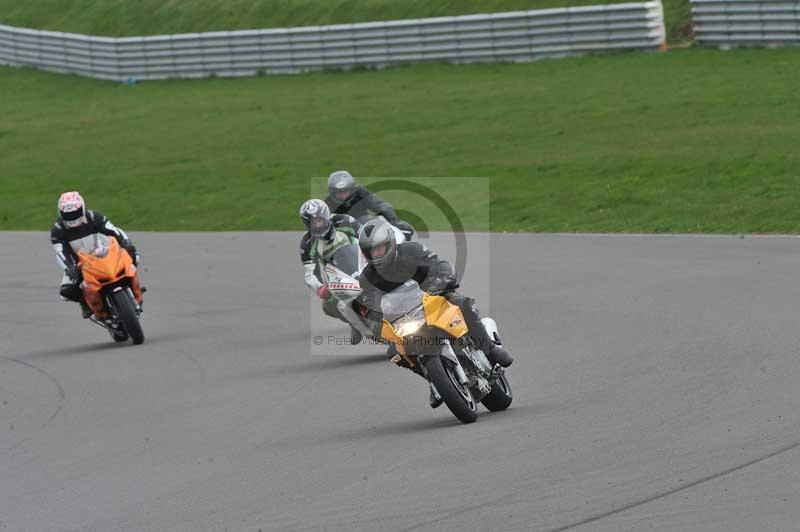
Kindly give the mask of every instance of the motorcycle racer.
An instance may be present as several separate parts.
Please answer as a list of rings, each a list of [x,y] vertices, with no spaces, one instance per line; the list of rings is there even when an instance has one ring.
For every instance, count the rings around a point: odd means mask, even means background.
[[[337,309],[336,300],[332,297],[328,286],[321,281],[321,273],[326,263],[330,261],[334,253],[343,246],[359,243],[357,237],[360,225],[356,219],[346,214],[331,214],[329,207],[325,202],[319,199],[311,199],[302,204],[299,213],[307,232],[303,235],[300,245],[300,257],[304,267],[304,282],[322,301],[322,310],[326,315],[348,322]],[[354,345],[361,341],[363,335],[351,326],[351,339]]]
[[[409,223],[399,219],[392,205],[375,194],[370,192],[365,187],[357,185],[352,175],[348,171],[342,170],[331,173],[328,179],[328,188],[329,194],[325,201],[333,214],[348,214],[364,225],[371,216],[370,211],[385,218],[390,224],[396,227],[405,234],[408,241],[415,230]]]
[[[514,362],[511,354],[495,343],[486,330],[481,320],[478,308],[474,300],[457,292],[458,283],[454,268],[451,264],[418,242],[396,243],[394,233],[385,221],[378,219],[365,223],[359,232],[359,245],[368,263],[362,272],[359,280],[362,290],[360,302],[366,309],[366,318],[373,326],[374,336],[379,339],[382,320],[380,301],[383,295],[392,291],[410,279],[415,279],[423,291],[441,295],[461,309],[470,335],[492,364],[508,367]]]
[[[65,271],[60,286],[60,296],[65,300],[76,302],[81,305],[83,317],[88,318],[93,313],[84,299],[81,287],[82,278],[78,265],[77,249],[79,249],[81,240],[99,233],[114,237],[122,248],[126,250],[131,257],[135,265],[138,264],[138,256],[136,248],[123,230],[117,227],[106,217],[99,212],[86,209],[84,199],[76,190],[61,194],[57,206],[58,217],[51,230],[51,243],[55,251],[57,263]]]

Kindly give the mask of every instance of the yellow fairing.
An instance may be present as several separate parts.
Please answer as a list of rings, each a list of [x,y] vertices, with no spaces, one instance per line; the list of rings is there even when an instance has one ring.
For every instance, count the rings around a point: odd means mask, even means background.
[[[396,348],[399,354],[408,362],[411,367],[416,367],[413,358],[407,356],[404,344],[403,338],[398,335],[392,325],[387,320],[383,320],[381,333],[381,337],[385,340],[396,345]]]
[[[405,354],[403,343],[403,339],[397,334],[394,328],[387,320],[383,320],[382,328],[381,333],[381,337],[385,340],[396,345],[399,352]]]
[[[460,338],[468,333],[468,329],[461,311],[457,306],[453,305],[441,296],[425,294],[423,298],[423,307],[425,314],[427,325],[441,329],[454,338]]]

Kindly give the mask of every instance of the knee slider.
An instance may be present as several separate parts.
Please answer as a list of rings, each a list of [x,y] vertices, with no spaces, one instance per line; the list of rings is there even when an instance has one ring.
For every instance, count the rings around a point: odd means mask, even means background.
[[[73,284],[65,284],[60,286],[60,295],[64,298],[71,301],[78,302],[80,299],[80,290],[78,286]]]

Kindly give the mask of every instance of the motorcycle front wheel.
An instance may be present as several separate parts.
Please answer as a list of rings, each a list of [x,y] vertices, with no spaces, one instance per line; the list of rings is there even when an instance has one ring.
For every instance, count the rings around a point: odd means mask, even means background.
[[[460,383],[453,367],[440,356],[430,356],[424,360],[427,376],[434,385],[449,409],[462,423],[472,423],[478,418],[477,404],[468,387]]]
[[[110,335],[115,342],[118,343],[126,342],[129,338],[129,336],[126,332],[122,331],[118,333],[115,333],[111,332]]]
[[[134,345],[138,345],[144,343],[144,334],[137,314],[135,305],[132,299],[126,290],[120,290],[111,294],[111,302],[122,327],[132,340]]]

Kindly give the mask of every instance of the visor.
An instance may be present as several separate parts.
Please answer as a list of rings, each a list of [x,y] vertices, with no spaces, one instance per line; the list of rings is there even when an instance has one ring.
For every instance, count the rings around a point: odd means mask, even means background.
[[[348,199],[352,195],[352,191],[348,189],[335,189],[332,194],[337,201],[342,202]]]
[[[326,220],[321,218],[313,218],[306,222],[306,226],[310,233],[314,236],[320,237],[326,234],[331,224],[330,220]]]
[[[60,214],[62,220],[67,222],[79,220],[84,214],[82,207],[73,211],[65,212],[62,211]]]
[[[387,242],[366,250],[365,253],[367,260],[380,260],[384,258],[388,252],[390,246],[389,242]]]

